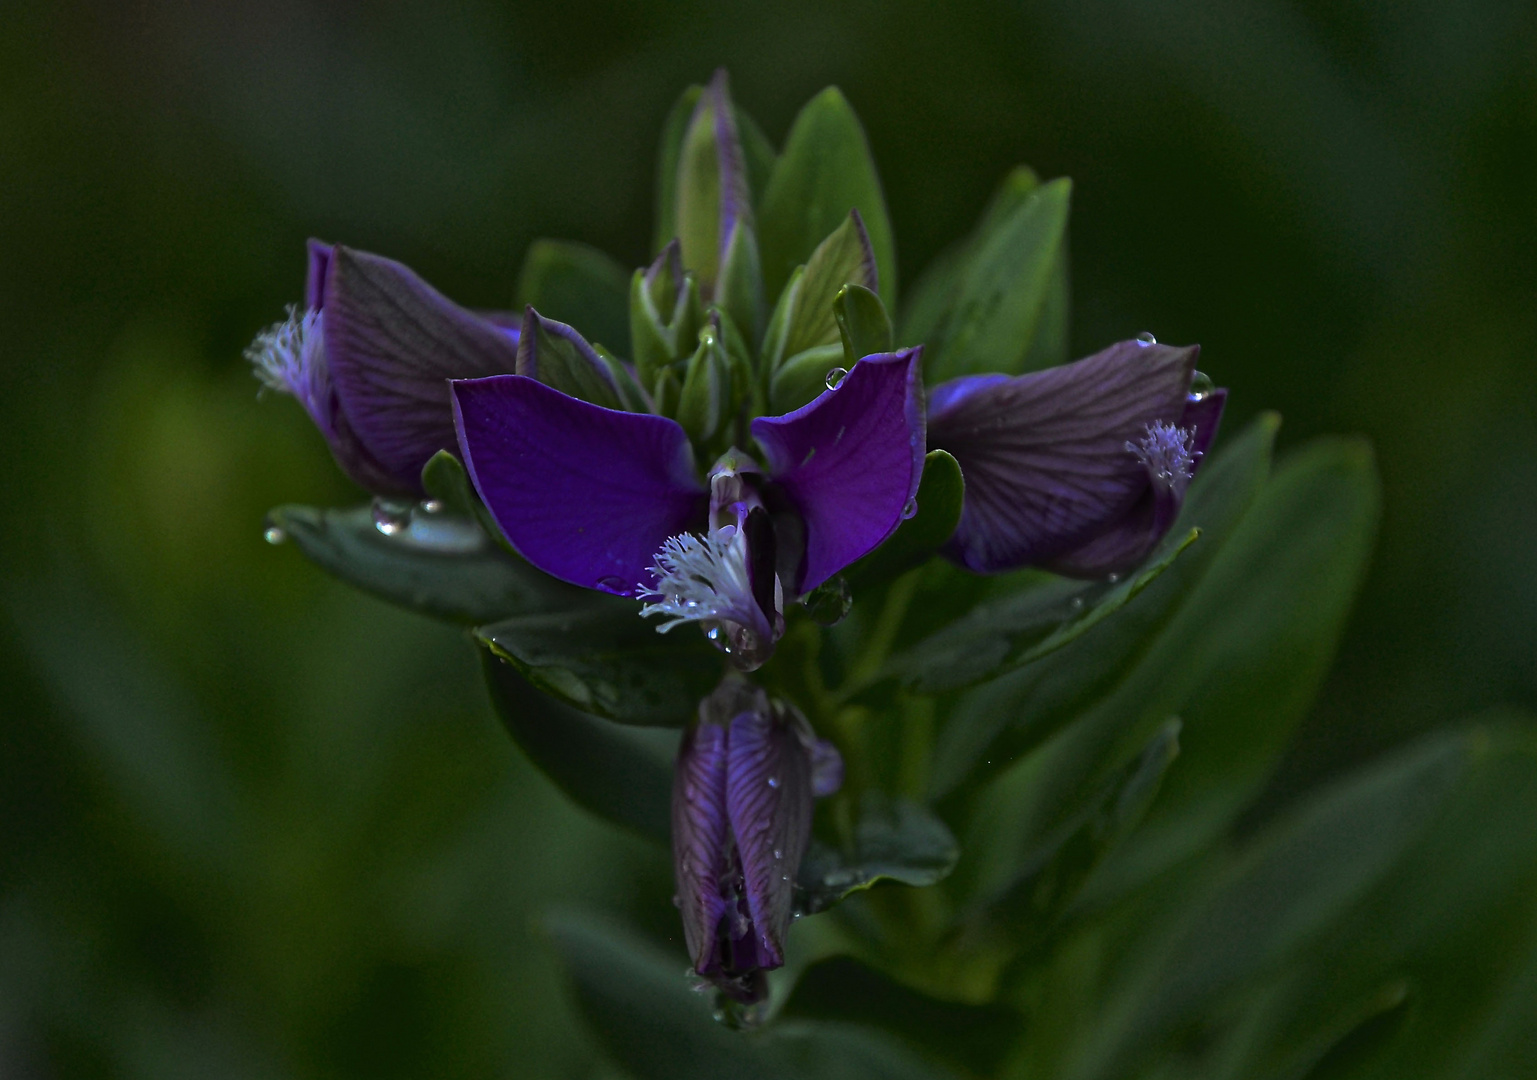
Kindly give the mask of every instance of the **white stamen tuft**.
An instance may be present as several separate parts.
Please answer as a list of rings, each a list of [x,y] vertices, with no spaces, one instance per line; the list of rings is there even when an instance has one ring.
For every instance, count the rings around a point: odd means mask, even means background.
[[[319,312],[290,305],[287,319],[272,325],[260,332],[247,348],[244,355],[252,364],[253,372],[265,388],[305,398],[310,396],[311,382],[315,375],[312,353],[319,340]]]
[[[642,598],[656,598],[641,609],[641,616],[662,615],[667,620],[657,626],[658,632],[665,632],[682,623],[700,621],[759,622],[754,617],[756,607],[745,557],[745,545],[739,541],[736,526],[727,526],[703,537],[686,533],[668,538],[654,557],[652,570],[658,580],[656,586],[641,593]]]
[[[1146,435],[1137,443],[1127,442],[1125,447],[1139,459],[1155,480],[1170,485],[1187,483],[1192,478],[1194,458],[1193,445],[1194,431],[1159,421],[1146,426]]]

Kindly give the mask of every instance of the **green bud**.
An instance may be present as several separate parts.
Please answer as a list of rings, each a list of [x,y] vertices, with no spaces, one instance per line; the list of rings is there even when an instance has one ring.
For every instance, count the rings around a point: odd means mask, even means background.
[[[850,367],[864,356],[892,351],[894,344],[894,333],[892,323],[883,303],[875,293],[860,285],[848,283],[838,294],[833,306],[845,356],[845,366]]]
[[[689,360],[682,384],[676,419],[697,446],[707,444],[724,429],[732,412],[733,396],[732,362],[718,321],[713,321],[700,331],[698,348]]]
[[[793,273],[777,305],[764,341],[763,367],[772,374],[788,359],[806,351],[840,341],[834,312],[834,301],[846,284],[860,285],[873,293],[877,277],[874,256],[860,215],[854,211],[815,248],[807,263]]]
[[[697,333],[704,320],[697,286],[692,276],[683,272],[679,243],[674,239],[650,267],[637,270],[631,280],[630,323],[632,350],[637,371],[643,383],[651,384],[661,369],[686,358],[697,343]]]
[[[571,396],[611,409],[625,409],[609,365],[572,326],[540,316],[531,305],[526,309],[521,328],[516,361],[516,374],[528,376]]]

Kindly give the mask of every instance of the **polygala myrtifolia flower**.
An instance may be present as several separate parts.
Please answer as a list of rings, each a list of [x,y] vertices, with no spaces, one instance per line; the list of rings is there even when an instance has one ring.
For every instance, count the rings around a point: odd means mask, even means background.
[[[421,470],[439,450],[457,451],[480,499],[511,546],[536,568],[572,584],[636,599],[661,632],[695,622],[740,672],[766,664],[785,629],[788,607],[873,550],[914,514],[926,449],[944,449],[958,461],[965,486],[959,523],[941,553],[977,574],[1034,566],[1084,578],[1112,578],[1141,564],[1170,528],[1221,419],[1226,394],[1194,369],[1198,348],[1162,346],[1146,334],[1066,365],[1023,374],[967,374],[924,391],[921,341],[899,349],[881,301],[877,252],[890,250],[890,235],[872,173],[858,208],[833,195],[780,200],[772,248],[783,290],[769,306],[750,165],[777,170],[773,149],[731,102],[723,75],[689,92],[670,137],[660,255],[630,278],[629,361],[617,358],[572,327],[527,307],[520,317],[476,314],[446,300],[405,267],[377,256],[312,242],[304,308],[258,337],[249,353],[263,382],[300,399],[350,477],[377,495],[422,495]],[[740,1004],[762,998],[765,972],[781,964],[796,869],[808,842],[813,794],[832,789],[841,766],[799,713],[732,673],[703,704],[678,753],[672,823],[680,905],[694,970]],[[950,370],[968,370],[954,359],[966,336],[949,339]]]
[[[842,784],[842,762],[833,746],[815,738],[802,715],[786,703],[776,701],[738,676],[729,676],[700,704],[697,723],[685,732],[673,778],[672,823],[676,896],[693,971],[737,1004],[750,1005],[766,998],[765,972],[783,965],[785,937],[792,919],[795,876],[810,839],[813,798],[833,794]]]

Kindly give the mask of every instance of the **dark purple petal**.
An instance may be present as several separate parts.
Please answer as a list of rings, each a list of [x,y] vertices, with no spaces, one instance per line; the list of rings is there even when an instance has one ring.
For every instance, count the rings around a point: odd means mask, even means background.
[[[307,241],[308,269],[305,293],[305,304],[308,309],[318,311],[323,308],[325,297],[325,283],[333,246],[312,238]]]
[[[1011,378],[971,377],[937,387],[929,414],[929,444],[956,456],[967,484],[960,523],[944,553],[973,571],[993,572],[1049,562],[1082,545],[1133,511],[1148,489],[1148,472],[1126,445],[1143,437],[1151,423],[1177,423],[1183,415],[1198,349],[1125,341],[1075,363]]]
[[[719,971],[722,962],[717,945],[720,922],[734,902],[729,896],[729,821],[726,808],[727,740],[726,727],[707,721],[684,732],[675,769],[672,797],[672,840],[677,902],[681,912],[687,949],[695,970],[703,976]]]
[[[811,758],[791,728],[763,710],[739,714],[731,723],[727,750],[726,809],[738,850],[752,926],[756,934],[756,967],[775,968],[784,963],[784,940],[791,920],[794,879],[810,838],[812,811]]]
[[[707,494],[697,477],[687,436],[675,422],[663,417],[609,410],[570,397],[529,378],[516,375],[452,382],[453,414],[464,462],[480,495],[513,546],[530,562],[556,577],[578,585],[631,596],[651,583],[650,562],[665,540],[703,524]]]
[[[337,246],[329,256],[323,296],[325,346],[336,393],[360,442],[390,475],[399,491],[420,491],[420,470],[433,454],[456,444],[447,381],[514,372],[517,346],[491,322],[448,301],[405,266],[387,259]]]
[[[1096,578],[1126,571],[1140,564],[1150,555],[1174,523],[1183,504],[1188,478],[1172,484],[1166,477],[1152,475],[1146,489],[1133,508],[1100,534],[1047,564],[1048,569],[1068,576]],[[1190,449],[1189,477],[1194,477],[1217,431],[1227,392],[1221,388],[1187,404],[1178,426],[1188,432]]]
[[[921,475],[925,444],[921,381],[921,347],[860,359],[835,390],[824,392],[807,405],[783,416],[753,420],[752,433],[762,448],[770,473],[805,520],[806,554],[796,592],[809,591],[881,543],[899,525],[906,506],[915,495]]]

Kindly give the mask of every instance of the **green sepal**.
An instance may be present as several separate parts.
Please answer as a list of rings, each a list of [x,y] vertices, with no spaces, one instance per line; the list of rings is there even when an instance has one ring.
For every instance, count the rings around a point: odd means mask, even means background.
[[[534,307],[547,317],[575,326],[589,340],[621,345],[627,339],[629,328],[627,306],[628,284],[625,268],[606,253],[583,243],[539,238],[529,246],[518,282],[518,308]]]
[[[856,211],[849,214],[841,225],[820,243],[805,265],[804,271],[792,275],[792,286],[785,291],[790,301],[782,319],[776,319],[779,331],[773,351],[765,348],[765,366],[772,371],[781,361],[810,349],[838,342],[839,333],[834,310],[835,301],[846,284],[854,284],[868,288],[874,285],[875,267],[868,237]]]
[[[732,413],[733,399],[733,366],[724,341],[720,322],[716,322],[700,331],[698,348],[689,360],[683,376],[675,418],[696,445],[708,444],[723,431]]]
[[[905,799],[890,800],[876,792],[867,792],[861,801],[850,844],[842,848],[814,839],[801,865],[797,881],[799,909],[808,914],[823,911],[851,895],[884,881],[919,887],[934,885],[952,873],[960,853],[954,837],[945,823],[921,805]]]
[[[582,711],[628,725],[682,727],[692,719],[699,701],[720,682],[721,658],[694,632],[659,634],[654,624],[639,618],[637,605],[588,594],[587,603],[571,609],[505,620],[479,627],[474,634],[483,646],[517,668],[536,688]]]
[[[579,590],[555,580],[497,547],[473,519],[446,511],[428,515],[418,507],[406,510],[395,533],[387,536],[376,527],[373,508],[325,509],[289,505],[276,508],[268,514],[268,528],[275,528],[309,560],[345,582],[400,606],[449,621],[473,624],[522,613],[545,611],[568,602]]]
[[[798,113],[766,189],[758,217],[759,236],[762,248],[765,285],[770,296],[778,293],[798,265],[806,263],[818,244],[844,221],[850,210],[858,210],[863,220],[877,264],[878,292],[892,304],[898,293],[893,235],[877,172],[861,125],[841,91],[832,86],[815,97]]]
[[[517,373],[533,378],[567,395],[610,409],[624,409],[623,404],[609,368],[595,352],[588,357],[573,342],[546,329],[542,316],[531,307],[526,310],[521,330],[517,355]]]
[[[592,347],[604,365],[612,384],[621,409],[632,412],[652,412],[650,398],[627,366],[600,344],[594,342]]]
[[[662,369],[657,375],[652,390],[653,406],[656,414],[676,419],[681,393],[681,385],[675,370],[670,367]]]
[[[719,70],[697,99],[680,144],[677,161],[675,222],[684,265],[698,276],[702,294],[713,297],[721,293],[744,297],[756,290],[761,306],[762,286],[761,266],[756,236],[743,236],[744,228],[750,235],[754,221],[751,186],[724,72]],[[737,211],[731,235],[723,235],[728,197],[735,203]],[[760,324],[744,310],[732,312],[745,328],[755,328]],[[721,108],[728,110],[724,125],[716,124]],[[722,144],[719,137],[722,125],[728,142]],[[729,167],[733,161],[741,168],[735,171]]]
[[[658,149],[656,222],[652,249],[660,253],[677,235],[677,203],[678,169],[684,136],[705,87],[694,84],[685,90],[671,108],[664,121]],[[742,146],[747,176],[754,207],[760,204],[778,157],[773,146],[758,123],[734,102],[732,108]]]
[[[669,729],[626,726],[579,711],[533,688],[516,667],[482,647],[482,665],[494,708],[508,733],[529,760],[574,802],[599,816],[666,845],[670,840],[672,770],[680,733]]]
[[[643,385],[651,386],[662,369],[687,357],[697,341],[697,334],[704,321],[704,310],[693,275],[681,272],[681,260],[670,251],[662,255],[663,264],[649,286],[646,268],[637,269],[631,279],[630,302],[630,341],[637,374]]]
[[[954,457],[944,450],[932,450],[925,456],[922,476],[916,498],[916,514],[903,522],[885,542],[851,566],[845,573],[852,587],[858,589],[892,580],[903,573],[920,565],[936,554],[953,533],[959,522],[964,496],[964,479],[959,465]]]
[[[520,564],[524,561],[506,538],[498,524],[475,490],[464,466],[455,455],[445,450],[439,450],[423,467],[422,486],[427,495],[440,501],[449,512],[473,518],[493,541]]]
[[[750,222],[739,220],[732,233],[722,262],[714,296],[715,304],[727,314],[744,337],[744,343],[754,354],[763,330],[765,301],[759,249],[755,232]]]
[[[893,351],[895,338],[893,325],[884,305],[877,294],[861,285],[852,283],[844,286],[838,293],[833,306],[834,313],[845,354],[845,366],[851,368],[856,362],[864,357]]]

